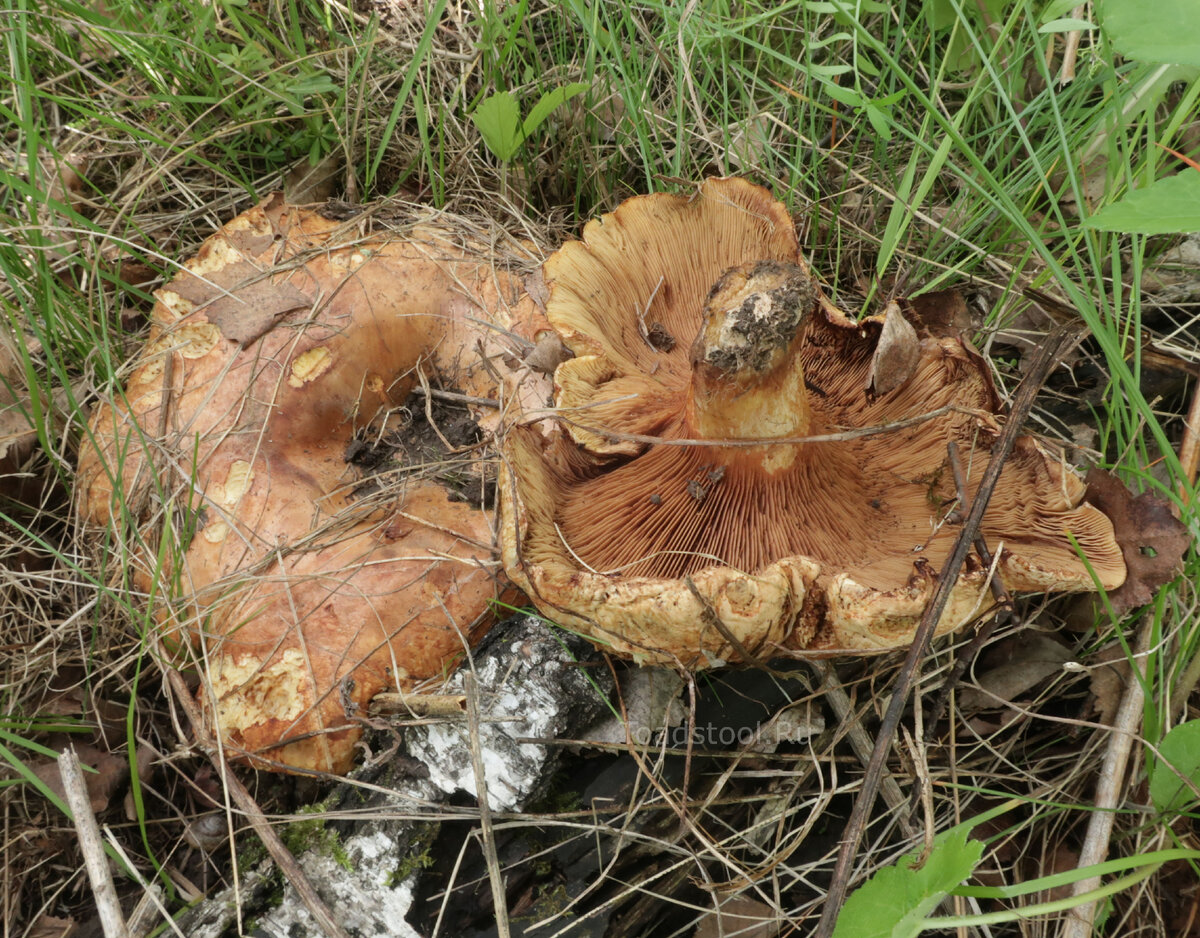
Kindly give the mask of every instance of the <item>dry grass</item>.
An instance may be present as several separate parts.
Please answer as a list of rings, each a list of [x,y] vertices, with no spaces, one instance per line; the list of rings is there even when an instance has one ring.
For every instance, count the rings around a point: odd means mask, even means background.
[[[88,410],[117,386],[145,333],[149,296],[210,233],[257,198],[283,185],[309,199],[409,200],[469,218],[476,234],[499,231],[550,248],[629,194],[716,172],[741,172],[788,195],[817,268],[845,307],[945,276],[968,289],[1001,388],[1019,380],[1021,354],[1060,319],[1096,333],[1051,381],[1034,420],[1084,462],[1105,461],[1139,484],[1170,495],[1182,482],[1173,456],[1200,361],[1194,274],[1187,260],[1157,264],[1159,245],[1056,241],[1072,220],[1070,200],[1031,183],[1029,164],[1007,165],[1015,124],[972,96],[964,133],[1029,228],[978,195],[986,185],[957,146],[906,232],[884,233],[910,158],[926,168],[935,131],[911,97],[889,114],[896,142],[878,139],[864,117],[824,95],[809,51],[841,28],[797,7],[769,31],[771,10],[685,15],[655,4],[625,17],[606,7],[590,24],[555,5],[514,5],[483,16],[467,3],[448,3],[437,22],[399,1],[385,5],[207,6],[190,39],[179,35],[169,7],[102,10],[63,3],[2,26],[16,83],[1,94],[14,129],[1,139],[0,299],[12,352],[0,372],[23,419],[0,432],[0,554],[0,731],[4,938],[56,934],[51,919],[91,923],[95,910],[72,828],[55,800],[51,753],[72,742],[99,763],[92,805],[145,881],[160,883],[172,911],[236,877],[223,830],[206,830],[228,798],[163,680],[175,663],[164,657],[142,596],[130,587],[131,536],[81,527],[74,514],[73,469]],[[810,934],[897,661],[887,656],[772,674],[719,673],[699,680],[698,725],[761,693],[777,709],[820,717],[825,727],[770,754],[728,745],[706,755],[637,749],[570,761],[557,785],[563,800],[592,775],[611,780],[619,805],[542,803],[518,816],[493,815],[515,932],[541,921],[535,935],[583,934],[590,914],[619,934],[682,935],[719,903],[742,897],[749,920],[700,926],[729,935],[760,917],[789,934]],[[924,843],[929,834],[1013,797],[1022,804],[975,833],[989,841],[976,884],[1026,882],[1076,865],[1121,690],[1122,650],[1108,667],[1102,649],[1147,644],[1146,710],[1123,784],[1111,855],[1132,857],[1169,846],[1198,847],[1193,816],[1157,817],[1145,793],[1145,743],[1195,715],[1195,561],[1184,577],[1131,622],[1115,621],[1084,600],[1027,600],[983,652],[967,685],[992,688],[1004,663],[1031,670],[1029,634],[1046,635],[1066,659],[1008,698],[954,705],[923,747],[896,741],[882,797],[855,870],[860,878]],[[1177,860],[1115,897],[1105,909],[1105,935],[1196,935],[1200,897],[1194,867]],[[468,115],[483,96],[507,87],[531,102],[540,88],[587,80],[591,94],[562,108],[507,166],[487,153]],[[1088,137],[1086,94],[1062,89],[1057,119],[1034,107],[1048,163]],[[314,781],[243,775],[260,806],[281,820],[325,790]],[[490,885],[482,853],[474,869],[435,868],[428,893],[454,886],[448,907],[457,914]],[[955,637],[923,661],[912,728],[967,637]],[[470,811],[405,803],[388,810],[447,823],[441,845],[459,844]],[[969,935],[1060,935],[1062,914],[978,928]],[[311,153],[330,176],[322,188],[294,180]],[[1013,903],[956,898],[942,913],[990,911]],[[253,840],[239,814],[230,813],[244,865]],[[1191,91],[1175,87],[1158,107],[1163,121]],[[964,97],[939,86],[936,106],[951,115]],[[572,899],[582,869],[601,871],[596,887]],[[905,803],[927,781],[929,801],[910,815]],[[127,876],[119,888],[129,906],[145,891]],[[917,70],[939,66],[903,39]],[[885,71],[876,97],[901,86]],[[740,717],[753,727],[769,712]]]

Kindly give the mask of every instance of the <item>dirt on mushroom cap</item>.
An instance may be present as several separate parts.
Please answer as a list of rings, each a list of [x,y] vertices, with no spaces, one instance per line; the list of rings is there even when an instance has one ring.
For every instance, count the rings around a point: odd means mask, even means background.
[[[760,449],[789,455],[771,462],[750,459],[747,440],[697,439],[695,381],[687,351],[704,321],[706,290],[733,266],[766,260],[805,268],[788,218],[766,192],[739,180],[710,180],[692,200],[663,195],[635,199],[584,230],[584,243],[568,245],[546,264],[551,293],[546,314],[578,357],[560,366],[556,378],[562,427],[545,437],[517,429],[506,440],[504,556],[508,571],[542,609],[626,655],[693,665],[739,656],[739,649],[871,650],[907,644],[958,528],[947,519],[956,497],[944,454],[951,439],[971,453],[968,494],[972,494],[996,431],[997,399],[981,357],[957,336],[926,336],[911,377],[890,393],[875,395],[864,390],[882,320],[854,324],[819,295],[795,344],[806,394],[805,436],[836,437],[798,444],[771,442],[782,434],[751,424],[737,437],[766,439]],[[1120,584],[1125,570],[1107,517],[1082,501],[1083,484],[1035,440],[1023,437],[1006,466],[982,531],[1000,553],[1000,571],[1012,589],[1092,589],[1093,581],[1067,535],[1073,534],[1104,587]],[[941,624],[945,631],[961,625],[980,604],[987,574],[975,563],[962,577]],[[677,344],[666,352],[646,341],[643,325],[663,321]],[[903,423],[884,433],[843,432]],[[644,249],[655,242],[681,246],[679,251]]]

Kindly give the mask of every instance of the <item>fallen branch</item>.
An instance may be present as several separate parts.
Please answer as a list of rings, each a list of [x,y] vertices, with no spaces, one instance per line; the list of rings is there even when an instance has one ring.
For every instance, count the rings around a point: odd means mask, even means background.
[[[71,812],[101,925],[105,938],[128,938],[129,933],[119,903],[100,832],[90,801],[79,760],[73,748],[68,748],[59,755],[58,768],[63,784],[67,803]]]

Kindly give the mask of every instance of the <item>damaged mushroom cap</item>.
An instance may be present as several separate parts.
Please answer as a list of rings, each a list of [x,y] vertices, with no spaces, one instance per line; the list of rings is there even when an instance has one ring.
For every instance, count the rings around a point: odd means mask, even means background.
[[[80,463],[81,512],[98,522],[117,524],[132,511],[144,539],[136,586],[158,601],[164,626],[189,630],[206,664],[207,683],[198,696],[231,751],[266,766],[339,772],[348,770],[362,727],[352,718],[378,691],[441,675],[478,638],[499,581],[491,513],[478,504],[451,500],[446,487],[413,468],[383,497],[363,498],[355,489],[362,478],[347,461],[347,445],[362,428],[387,426],[421,376],[481,397],[498,397],[494,374],[508,350],[503,329],[516,329],[535,311],[516,277],[493,270],[490,254],[434,227],[362,239],[356,224],[347,226],[272,199],[229,222],[158,295],[151,336],[121,398],[98,409]],[[495,321],[502,329],[482,328],[477,321]]]
[[[885,649],[908,644],[959,530],[946,444],[955,440],[965,455],[968,495],[973,496],[997,432],[998,400],[982,357],[957,337],[927,336],[909,380],[884,395],[864,391],[882,320],[850,321],[826,300],[801,258],[791,220],[767,192],[738,179],[710,180],[693,199],[663,194],[636,198],[585,228],[584,241],[567,245],[546,264],[548,318],[577,356],[556,371],[558,420],[548,428],[516,427],[506,435],[501,485],[504,567],[544,613],[624,655],[691,666],[787,650],[820,653]],[[1105,589],[1122,583],[1126,571],[1107,516],[1083,502],[1083,483],[1037,440],[1022,436],[1006,462],[981,530],[999,558],[999,573],[1012,590],[1090,590],[1094,574]],[[940,631],[955,629],[985,608],[988,573],[972,555],[941,618]],[[852,432],[893,424],[886,432]]]

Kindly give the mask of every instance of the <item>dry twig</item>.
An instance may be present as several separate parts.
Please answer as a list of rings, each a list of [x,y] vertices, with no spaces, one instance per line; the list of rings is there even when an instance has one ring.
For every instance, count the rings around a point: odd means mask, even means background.
[[[811,663],[820,679],[819,690],[839,721],[839,726],[845,728],[845,735],[851,747],[865,769],[869,765],[873,748],[871,740],[842,685],[833,667],[826,660],[818,660]],[[906,800],[895,779],[889,775],[881,779],[881,792],[889,809],[893,811],[906,836],[914,836],[918,831],[910,819]]]
[[[1012,611],[1012,599],[1004,586],[998,570],[994,570],[992,554],[981,532],[977,532],[974,541],[974,546],[983,566],[993,572],[989,579],[989,587],[997,604],[995,613],[979,626],[971,642],[959,655],[943,684],[928,717],[925,734],[926,740],[933,733],[949,701],[951,695],[966,669],[977,656],[991,636],[1000,625],[1007,623]],[[960,512],[965,510],[968,503],[964,475],[956,444],[952,440],[948,445],[948,457],[956,488]]]
[[[1190,489],[1195,483],[1200,462],[1200,380],[1194,386],[1192,399],[1184,425],[1184,433],[1180,444],[1179,459],[1186,482],[1182,496],[1185,504],[1190,500]]]
[[[68,748],[59,755],[58,767],[65,791],[66,799],[72,815],[85,865],[105,938],[128,938],[128,931],[119,903],[100,832],[90,801],[79,760],[73,748]]]

